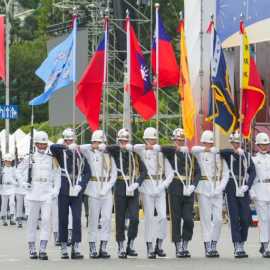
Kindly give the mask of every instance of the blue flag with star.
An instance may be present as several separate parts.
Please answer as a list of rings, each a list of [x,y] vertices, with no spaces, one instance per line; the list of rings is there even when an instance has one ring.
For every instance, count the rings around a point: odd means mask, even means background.
[[[76,56],[76,42],[77,22],[76,17],[73,21],[73,30],[65,40],[49,52],[48,56],[38,69],[35,72],[37,76],[43,80],[45,84],[45,88],[43,93],[30,101],[28,105],[34,106],[43,104],[47,102],[55,92],[67,86],[76,81],[76,64],[75,60]]]
[[[209,103],[207,120],[212,121],[226,134],[230,133],[235,130],[236,120],[236,112],[234,103],[231,95],[231,91],[229,79],[229,75],[223,51],[221,46],[221,42],[219,38],[215,29],[214,28],[213,41],[213,52],[211,62],[211,85],[209,93]],[[214,101],[214,106],[212,105]]]

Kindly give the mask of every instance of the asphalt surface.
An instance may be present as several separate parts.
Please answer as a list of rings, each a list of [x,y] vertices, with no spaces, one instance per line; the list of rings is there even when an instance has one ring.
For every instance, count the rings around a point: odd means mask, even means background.
[[[53,240],[49,244],[48,249],[49,261],[33,261],[28,258],[25,224],[23,229],[18,229],[14,226],[4,227],[0,224],[0,270],[37,269],[63,269],[67,270],[72,269],[117,270],[126,269],[130,270],[137,269],[152,269],[156,270],[183,269],[205,269],[209,270],[213,269],[218,270],[227,269],[269,269],[270,265],[270,259],[263,259],[258,252],[259,246],[259,235],[258,228],[250,228],[248,241],[246,245],[246,250],[250,257],[246,259],[233,259],[233,248],[228,224],[223,225],[221,238],[218,247],[221,257],[218,259],[204,258],[204,253],[199,222],[195,224],[194,236],[190,245],[191,259],[175,259],[175,253],[174,246],[170,241],[170,224],[168,224],[168,237],[164,245],[164,248],[167,254],[167,258],[161,258],[154,260],[146,259],[146,250],[143,238],[143,219],[140,224],[139,232],[139,236],[136,242],[136,249],[139,254],[139,258],[129,258],[126,260],[121,260],[117,258],[117,246],[114,237],[114,223],[112,227],[111,240],[109,244],[109,252],[113,255],[111,259],[104,260],[100,259],[89,259],[88,253],[87,230],[83,222],[83,235],[82,252],[85,256],[84,260],[77,261],[71,260],[61,260],[59,248],[53,246]]]

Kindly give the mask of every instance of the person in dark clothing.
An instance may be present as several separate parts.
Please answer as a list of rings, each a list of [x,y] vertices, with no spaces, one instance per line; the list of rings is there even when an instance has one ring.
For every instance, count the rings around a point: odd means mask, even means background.
[[[224,149],[220,151],[221,158],[225,160],[229,168],[230,175],[228,183],[225,190],[230,220],[232,239],[235,248],[234,253],[235,258],[243,258],[248,257],[244,249],[244,244],[247,239],[251,215],[250,210],[250,200],[248,192],[250,189],[256,176],[255,167],[250,154],[241,149],[241,135],[237,132],[230,135],[230,139],[229,140],[233,147],[233,149]]]
[[[82,259],[83,255],[80,253],[79,244],[81,241],[81,222],[82,200],[83,193],[90,177],[91,177],[91,173],[89,165],[79,152],[75,143],[75,132],[71,129],[67,129],[63,131],[64,144],[54,144],[49,147],[52,154],[57,160],[61,168],[61,185],[58,199],[59,217],[59,240],[61,243],[61,259],[68,259],[69,257],[67,250],[68,232],[68,224],[69,206],[71,207],[73,222],[71,259]]]
[[[116,230],[116,240],[118,244],[118,258],[126,258],[128,255],[133,257],[138,255],[134,248],[134,241],[137,237],[139,221],[139,195],[138,188],[142,183],[146,177],[147,173],[145,165],[137,154],[131,151],[126,150],[125,147],[130,141],[130,136],[129,131],[125,129],[119,130],[117,138],[118,144],[116,145],[107,146],[106,149],[114,159],[117,169],[117,179],[114,188],[115,208]],[[128,213],[129,225],[127,233],[128,239],[126,248],[124,247],[125,235],[125,225],[126,213]]]

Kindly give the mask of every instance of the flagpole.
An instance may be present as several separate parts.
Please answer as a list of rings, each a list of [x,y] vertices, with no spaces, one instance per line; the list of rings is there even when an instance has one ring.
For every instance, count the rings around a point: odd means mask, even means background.
[[[211,48],[210,75],[210,84],[212,96],[212,115],[213,135],[214,145],[216,145],[216,136],[215,119],[215,105],[216,101],[215,96],[215,91],[212,87],[212,63],[214,56],[214,45],[213,47],[214,41],[214,16],[215,15],[211,14],[210,21],[209,30],[211,34]],[[214,153],[214,177],[213,182],[214,180],[214,185],[213,187],[215,190],[217,178],[216,173],[217,175],[216,156]]]
[[[131,59],[130,54],[131,54],[130,33],[130,23],[129,10],[126,10],[126,30],[127,36],[126,40],[127,56],[127,91],[124,91],[124,106],[123,127],[128,129],[128,130],[130,134],[130,138],[132,141],[131,115],[131,110],[130,95],[131,90],[130,86],[131,72],[130,68],[131,66]],[[132,177],[131,170],[132,169],[131,162],[131,152],[129,152],[128,171],[129,171],[129,179],[131,182],[131,175]],[[125,180],[126,187],[130,186],[129,185],[128,181]],[[132,182],[129,183],[133,184]]]
[[[123,127],[128,129],[129,132],[131,137],[131,126],[130,122],[131,114],[130,97],[131,91],[130,85],[131,75],[131,69],[130,71],[131,65],[131,59],[130,55],[131,53],[130,34],[130,22],[129,11],[127,8],[126,13],[126,32],[127,38],[126,36],[127,55],[127,91],[124,92],[124,106]]]
[[[10,74],[9,61],[9,57],[10,35],[10,22],[9,18],[10,12],[10,8],[13,1],[14,0],[8,0],[10,1],[4,0],[5,2],[6,16],[6,67],[5,86],[5,104],[8,105],[10,104]],[[10,123],[9,119],[5,119],[5,150],[7,154],[9,151],[9,139],[10,127]]]
[[[239,121],[240,139],[240,148],[242,148],[242,101],[243,87],[242,83],[243,69],[243,33],[241,33],[241,29],[240,30],[241,37],[240,46],[240,67],[239,78],[240,76],[239,85],[239,92],[240,96],[239,107],[240,116]],[[241,178],[242,172],[242,167],[241,156],[239,156],[239,184],[243,186],[244,182],[242,184],[242,176]],[[243,23],[243,15],[241,12],[240,19],[240,25],[242,21]],[[241,27],[241,25],[239,26]]]
[[[74,5],[73,10],[72,22],[73,40],[73,48],[72,52],[73,56],[72,62],[73,60],[73,71],[72,69],[73,75],[73,82],[72,86],[73,96],[73,116],[72,114],[73,122],[73,129],[75,140],[76,138],[76,134],[75,130],[76,126],[76,110],[75,106],[76,98],[76,56],[76,52],[77,32],[77,9]],[[76,167],[75,160],[76,156],[75,155],[75,151],[72,151],[73,156],[72,169],[72,175],[73,185],[76,185],[75,178],[75,165]],[[74,30],[75,27],[75,32]]]
[[[159,15],[159,9],[160,5],[159,3],[155,3],[155,10],[156,8],[155,14],[156,18],[155,33],[156,52],[156,112],[157,110],[156,119],[156,123],[157,137],[159,142]]]
[[[180,80],[182,79],[181,70],[181,53],[182,55],[181,48],[181,43],[182,39],[181,32],[181,24],[184,19],[183,11],[180,11],[179,14],[180,23],[179,26],[179,32],[180,36],[179,43],[179,59],[180,75],[179,73],[180,78],[179,83],[179,96],[180,100],[179,113],[181,113],[181,116],[179,122],[180,127],[184,128],[183,123],[183,109],[182,111],[183,105],[183,97],[180,92],[180,87],[181,83]]]
[[[107,99],[108,81],[108,22],[109,18],[107,14],[106,14],[104,18],[104,23],[105,43],[104,58],[103,83],[103,87],[102,110],[102,128],[103,132],[105,132],[106,126],[106,103]]]

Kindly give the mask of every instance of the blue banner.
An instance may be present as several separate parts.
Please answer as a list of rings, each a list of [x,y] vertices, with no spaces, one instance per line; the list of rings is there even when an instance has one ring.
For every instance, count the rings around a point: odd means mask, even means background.
[[[219,33],[219,36],[222,42],[235,33],[239,31],[239,27],[240,15],[242,14],[244,18],[245,25],[248,26],[260,21],[270,18],[270,0],[217,0],[216,7],[216,28]]]

